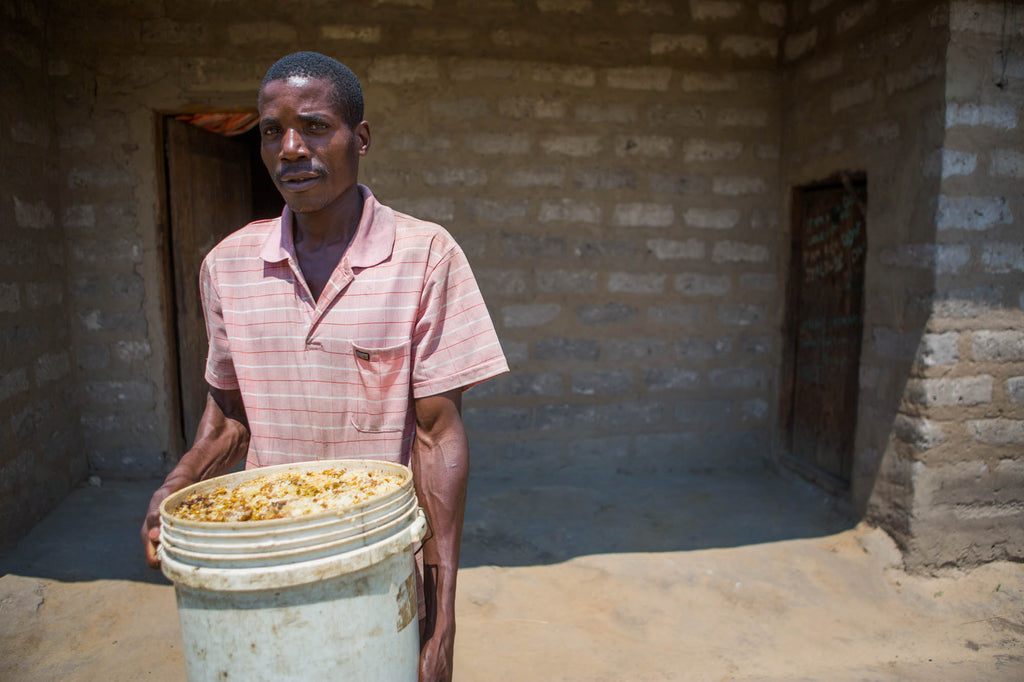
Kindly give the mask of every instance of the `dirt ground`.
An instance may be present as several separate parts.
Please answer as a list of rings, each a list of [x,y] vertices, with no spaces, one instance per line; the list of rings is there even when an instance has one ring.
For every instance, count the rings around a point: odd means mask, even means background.
[[[456,680],[637,680],[1024,680],[1024,565],[1004,562],[930,577],[909,575],[901,569],[899,551],[884,532],[848,520],[820,494],[805,486],[761,472],[746,476],[691,476],[684,479],[632,481],[634,494],[612,503],[591,484],[569,489],[555,481],[549,490],[523,487],[501,478],[474,481],[459,588]],[[0,561],[0,680],[183,680],[185,675],[172,585],[142,566],[136,530],[153,482],[115,482],[80,489]]]

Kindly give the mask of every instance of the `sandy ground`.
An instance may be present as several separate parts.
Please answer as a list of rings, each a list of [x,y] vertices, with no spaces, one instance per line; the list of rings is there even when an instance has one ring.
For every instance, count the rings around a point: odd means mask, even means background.
[[[883,532],[852,523],[821,494],[802,484],[760,471],[748,475],[631,479],[621,500],[608,502],[609,480],[524,487],[501,477],[474,480],[460,581],[456,679],[462,681],[531,680],[1024,680],[1024,565],[1000,563],[928,577],[905,574],[895,545]],[[111,482],[80,489],[0,562],[0,680],[184,680],[184,668],[172,585],[142,566],[136,530],[153,482]]]

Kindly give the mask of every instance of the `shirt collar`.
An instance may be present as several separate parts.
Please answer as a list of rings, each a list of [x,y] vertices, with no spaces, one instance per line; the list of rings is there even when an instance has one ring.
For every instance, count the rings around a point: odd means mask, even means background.
[[[343,257],[353,269],[371,267],[384,261],[392,254],[396,233],[394,213],[391,209],[377,201],[370,190],[366,186],[359,184],[358,188],[363,198],[363,209],[356,233]],[[261,248],[260,257],[268,263],[280,262],[295,256],[293,225],[293,214],[286,205],[275,226],[268,234]]]

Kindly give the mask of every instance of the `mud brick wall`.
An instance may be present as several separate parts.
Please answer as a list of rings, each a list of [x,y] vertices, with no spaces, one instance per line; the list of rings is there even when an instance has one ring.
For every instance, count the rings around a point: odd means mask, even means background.
[[[782,52],[787,64],[787,114],[783,132],[784,170],[790,185],[820,180],[837,170],[866,172],[868,181],[868,255],[859,405],[852,493],[855,504],[897,537],[911,566],[928,567],[1024,556],[1021,400],[1020,396],[1022,304],[1020,205],[1020,56],[1002,61],[1001,44],[1020,53],[1020,28],[1024,13],[1013,9],[1004,24],[1004,3],[830,3],[794,3],[791,28]]]
[[[947,61],[943,151],[932,163],[942,181],[936,207],[936,253],[942,255],[942,267],[936,267],[934,300],[917,366],[907,386],[894,439],[894,451],[911,462],[914,502],[909,533],[910,558],[922,563],[971,564],[996,559],[1024,557],[1024,256],[1024,196],[1021,192],[1024,170],[1024,7],[1013,3],[957,3],[951,8]]]
[[[58,140],[48,93],[38,85],[46,80],[43,17],[33,3],[3,4],[0,19],[5,24],[3,45],[8,63],[0,78],[0,183],[4,187],[0,215],[0,416],[0,550],[37,521],[86,475],[86,459],[80,449],[69,322],[71,315],[66,285],[67,254],[62,231],[58,184]]]
[[[477,459],[481,467],[546,467],[561,461],[613,468],[701,469],[760,466],[770,444],[766,436],[778,318],[777,131],[774,42],[755,49],[744,72],[716,73],[723,38],[705,35],[703,68],[685,67],[673,55],[650,55],[657,65],[611,67],[526,61],[395,57],[372,61],[366,69],[370,117],[382,102],[408,102],[407,111],[379,122],[365,177],[387,204],[447,225],[467,250],[511,362],[512,373],[468,393],[466,418],[475,441],[490,456]],[[777,29],[763,22],[754,27],[770,35]]]

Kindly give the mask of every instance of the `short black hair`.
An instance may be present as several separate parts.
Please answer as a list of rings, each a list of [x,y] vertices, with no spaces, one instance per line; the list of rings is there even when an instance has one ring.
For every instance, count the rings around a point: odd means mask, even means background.
[[[302,51],[283,56],[267,70],[259,89],[260,98],[264,89],[268,83],[293,77],[318,78],[330,82],[334,87],[334,100],[349,127],[354,128],[363,120],[364,106],[363,93],[358,77],[348,67],[334,59],[319,53],[307,51]]]

